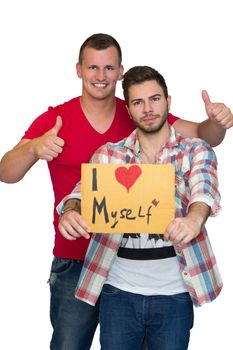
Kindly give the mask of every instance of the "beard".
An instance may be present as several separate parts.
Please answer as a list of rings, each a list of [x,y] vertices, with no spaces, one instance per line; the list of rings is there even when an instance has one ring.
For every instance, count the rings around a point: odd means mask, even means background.
[[[147,134],[151,134],[159,132],[163,127],[166,121],[167,121],[168,113],[168,108],[165,113],[162,116],[158,114],[153,114],[151,113],[145,116],[138,121],[139,120],[135,120],[132,116],[132,118],[137,128],[141,130],[143,132]],[[149,117],[160,118],[160,120],[158,124],[154,125],[144,125],[143,120],[145,118],[149,116]]]

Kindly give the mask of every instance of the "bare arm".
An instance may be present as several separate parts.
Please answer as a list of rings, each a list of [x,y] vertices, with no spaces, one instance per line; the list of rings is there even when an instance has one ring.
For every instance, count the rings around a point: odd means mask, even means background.
[[[192,122],[180,119],[175,122],[174,126],[177,131],[185,136],[190,137],[198,137],[205,140],[207,142],[213,147],[219,145],[223,140],[225,136],[226,130],[233,126],[233,116],[230,109],[222,103],[212,103],[206,91],[202,91],[202,97],[205,104],[206,112],[209,118],[200,123]]]
[[[15,147],[15,148],[9,151],[5,154],[1,160],[0,165],[0,180],[7,183],[14,183],[20,181],[31,167],[36,163],[39,158],[36,157],[32,150],[31,141],[26,139],[19,142]]]
[[[21,140],[14,148],[6,153],[1,160],[0,165],[0,180],[7,183],[14,183],[20,181],[32,166],[40,159],[50,161],[56,157],[61,153],[64,145],[64,141],[60,138],[57,135],[62,125],[62,121],[61,117],[57,117],[57,121],[53,128],[46,133],[40,137],[36,138],[32,140],[26,139]]]
[[[200,232],[202,227],[207,219],[210,213],[210,207],[206,204],[202,202],[194,202],[189,208],[188,213],[186,217],[182,217],[176,218],[169,224],[164,235],[164,239],[173,241],[174,244],[180,244],[180,245],[189,243],[190,241],[198,236]]]

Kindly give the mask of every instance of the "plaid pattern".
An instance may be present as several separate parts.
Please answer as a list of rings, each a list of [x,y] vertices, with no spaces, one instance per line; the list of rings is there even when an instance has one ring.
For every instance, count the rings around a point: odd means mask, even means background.
[[[199,201],[206,203],[210,208],[212,216],[216,215],[220,209],[220,196],[218,191],[217,168],[217,161],[214,152],[210,146],[200,139],[188,139],[176,133],[173,127],[170,127],[170,137],[166,145],[162,148],[158,158],[158,164],[165,164],[172,163],[175,167],[176,177],[175,184],[176,188],[175,193],[175,217],[182,217],[186,215],[188,207],[193,203]],[[194,305],[199,306],[216,298],[222,289],[222,282],[206,230],[205,227],[198,237],[181,249],[181,248],[174,246],[180,266],[180,270],[187,289],[193,301]],[[93,234],[86,255],[82,271],[78,283],[76,291],[76,297],[92,305],[95,305],[112,264],[115,258],[121,242],[123,234]],[[113,163],[117,164],[130,163],[141,163],[140,150],[136,130],[128,137],[115,144],[109,143],[98,149],[92,158],[91,163]],[[80,192],[81,184],[78,183],[73,193],[65,198],[59,205],[58,210],[61,211],[66,200],[72,198],[80,198]]]

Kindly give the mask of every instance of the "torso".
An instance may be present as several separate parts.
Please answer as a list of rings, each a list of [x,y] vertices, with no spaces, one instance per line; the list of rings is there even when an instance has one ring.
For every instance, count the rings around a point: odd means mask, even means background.
[[[55,243],[53,252],[55,256],[62,258],[67,258],[79,260],[83,260],[89,243],[89,241],[81,238],[75,241],[68,241],[60,234],[57,226],[58,222],[58,216],[56,211],[56,207],[63,198],[72,191],[81,176],[81,163],[88,163],[91,157],[97,148],[108,142],[116,142],[127,136],[133,131],[135,127],[129,116],[123,100],[116,98],[116,109],[114,118],[108,129],[103,133],[98,132],[90,123],[83,112],[80,103],[80,98],[78,97],[56,107],[51,107],[34,121],[25,134],[24,138],[32,139],[42,135],[54,126],[57,115],[62,116],[63,124],[58,136],[64,139],[65,145],[62,152],[58,157],[48,164],[55,197],[54,208],[54,225],[56,234],[55,239]],[[172,124],[177,118],[169,114],[168,121]]]

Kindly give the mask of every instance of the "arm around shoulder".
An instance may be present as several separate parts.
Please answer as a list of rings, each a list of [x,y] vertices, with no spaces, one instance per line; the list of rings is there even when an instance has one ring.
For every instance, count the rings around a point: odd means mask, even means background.
[[[179,119],[174,122],[174,126],[177,131],[182,134],[186,137],[196,137],[200,138],[204,140],[213,147],[218,146],[223,140],[225,136],[226,130],[233,127],[233,115],[229,107],[222,103],[212,103],[206,90],[202,90],[202,98],[205,105],[206,113],[208,118],[202,122],[198,123]]]

